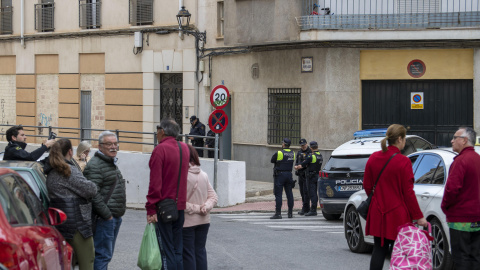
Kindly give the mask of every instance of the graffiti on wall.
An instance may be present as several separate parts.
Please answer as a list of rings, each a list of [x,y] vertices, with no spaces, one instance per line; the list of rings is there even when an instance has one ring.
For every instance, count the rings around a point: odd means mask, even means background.
[[[39,117],[40,118],[39,125],[39,126],[43,126],[47,127],[51,125],[52,117],[51,113],[49,116],[48,116],[43,113],[40,113]],[[39,135],[42,135],[43,133],[43,128],[39,127],[38,128]]]

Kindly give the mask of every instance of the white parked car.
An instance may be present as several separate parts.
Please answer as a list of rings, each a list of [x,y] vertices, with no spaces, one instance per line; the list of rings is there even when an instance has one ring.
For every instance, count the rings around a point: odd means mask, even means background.
[[[412,163],[415,180],[414,190],[420,207],[424,215],[432,226],[432,235],[435,239],[432,243],[433,263],[433,269],[438,270],[452,269],[452,260],[450,250],[449,231],[445,216],[441,209],[441,203],[450,166],[457,153],[453,152],[451,148],[425,150],[408,155]],[[344,210],[344,228],[346,240],[351,251],[357,253],[368,252],[372,250],[373,244],[373,236],[365,236],[365,220],[361,218],[356,210],[360,203],[367,198],[365,191],[361,190],[353,194],[349,199]],[[475,147],[476,152],[480,154],[480,147]]]

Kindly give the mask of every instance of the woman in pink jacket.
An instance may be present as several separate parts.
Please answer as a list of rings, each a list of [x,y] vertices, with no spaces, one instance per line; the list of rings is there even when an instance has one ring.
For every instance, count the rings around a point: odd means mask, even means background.
[[[190,152],[190,164],[187,180],[187,200],[185,212],[185,220],[183,230],[183,259],[184,269],[193,270],[200,270],[207,269],[207,263],[206,244],[207,236],[210,224],[210,211],[216,204],[218,199],[217,195],[209,182],[208,176],[205,172],[201,170],[198,154],[193,145],[188,145]]]

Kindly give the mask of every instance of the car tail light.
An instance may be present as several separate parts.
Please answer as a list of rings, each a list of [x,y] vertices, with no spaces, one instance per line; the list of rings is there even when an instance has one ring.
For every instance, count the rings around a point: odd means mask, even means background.
[[[16,251],[17,249],[16,245],[15,245],[8,243],[0,243],[0,263],[1,263],[8,269],[12,268],[16,265],[17,257]]]

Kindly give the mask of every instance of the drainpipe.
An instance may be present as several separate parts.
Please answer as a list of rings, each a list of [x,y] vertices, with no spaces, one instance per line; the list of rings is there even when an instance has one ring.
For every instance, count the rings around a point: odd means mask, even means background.
[[[24,35],[24,15],[25,11],[24,6],[24,1],[26,0],[21,0],[21,31],[21,45],[24,49],[26,46],[25,47]]]

